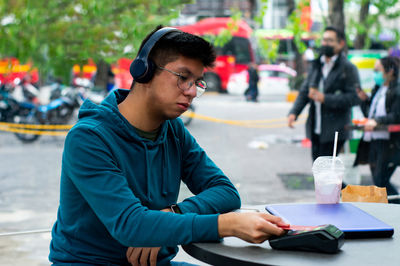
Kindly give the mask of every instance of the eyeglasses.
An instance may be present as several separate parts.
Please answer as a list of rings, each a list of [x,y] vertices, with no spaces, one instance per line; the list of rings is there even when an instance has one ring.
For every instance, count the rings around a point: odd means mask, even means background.
[[[324,38],[323,37],[322,42],[327,43],[334,43],[337,41],[335,39],[331,38]]]
[[[186,77],[181,74],[165,68],[158,66],[157,66],[159,69],[164,70],[178,77],[177,82],[177,87],[183,91],[187,91],[188,90],[194,85],[196,86],[196,97],[200,97],[205,91],[207,89],[207,85],[205,81],[203,80],[198,80],[194,81]]]

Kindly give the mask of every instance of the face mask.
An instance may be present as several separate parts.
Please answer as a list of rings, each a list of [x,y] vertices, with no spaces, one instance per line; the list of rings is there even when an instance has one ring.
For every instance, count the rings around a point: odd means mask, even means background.
[[[322,47],[321,45],[320,52],[321,54],[326,56],[328,57],[332,57],[334,54],[334,48],[332,46],[324,45]]]
[[[384,82],[383,73],[381,71],[374,71],[373,73],[373,77],[376,84],[376,85],[380,86],[385,83]]]

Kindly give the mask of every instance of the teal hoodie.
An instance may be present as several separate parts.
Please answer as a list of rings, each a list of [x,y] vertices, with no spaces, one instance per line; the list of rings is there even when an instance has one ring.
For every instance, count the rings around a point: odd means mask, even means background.
[[[180,119],[167,120],[161,126],[160,133],[156,141],[144,139],[137,134],[135,129],[119,112],[117,104],[124,100],[130,91],[116,90],[99,105],[86,100],[80,109],[78,122],[67,135],[63,154],[60,190],[60,200],[57,219],[53,227],[49,258],[55,265],[67,265],[72,263],[104,265],[129,265],[126,259],[126,247],[162,247],[158,255],[158,265],[167,265],[177,252],[177,245],[195,242],[218,240],[218,214],[240,208],[240,199],[237,191],[227,177],[212,161],[187,130]],[[183,215],[158,211],[177,202],[181,181],[183,181],[195,196],[178,203]]]

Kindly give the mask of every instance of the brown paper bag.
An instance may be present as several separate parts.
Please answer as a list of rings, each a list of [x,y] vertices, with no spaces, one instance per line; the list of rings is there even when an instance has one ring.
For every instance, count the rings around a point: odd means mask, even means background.
[[[383,188],[371,185],[371,186],[348,185],[342,190],[342,202],[369,202],[384,203],[388,203],[387,196],[386,188]]]

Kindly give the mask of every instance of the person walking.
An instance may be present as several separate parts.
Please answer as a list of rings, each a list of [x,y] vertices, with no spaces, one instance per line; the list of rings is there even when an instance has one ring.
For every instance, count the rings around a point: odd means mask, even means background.
[[[370,97],[362,90],[358,90],[358,96],[362,102],[361,107],[366,117],[368,118],[364,126],[364,134],[358,148],[354,165],[369,163],[370,168],[374,184],[379,187],[385,187],[388,195],[398,195],[398,191],[394,185],[390,182],[391,177],[400,162],[400,132],[394,132],[390,133],[387,129],[379,129],[381,125],[400,124],[400,87],[398,82],[399,74],[399,59],[395,57],[389,56],[376,61],[373,75],[376,86],[373,89]],[[391,201],[393,203],[400,203],[399,198]]]
[[[186,111],[195,97],[200,97],[208,87],[203,78],[204,69],[213,65],[216,57],[214,48],[202,38],[171,28],[157,27],[142,43],[138,55],[131,65],[130,71],[134,80],[130,90],[113,90],[102,103],[97,105],[88,100],[81,107],[77,124],[69,131],[65,141],[62,163],[59,207],[56,221],[52,230],[49,259],[55,265],[175,265],[171,261],[178,251],[177,245],[206,241],[219,241],[221,237],[234,236],[253,243],[260,243],[275,235],[284,235],[283,226],[288,226],[280,218],[266,213],[237,213],[232,211],[239,208],[241,204],[238,192],[226,175],[209,157],[184,126],[179,116]],[[194,195],[177,203],[182,181]]]
[[[349,136],[349,132],[345,131],[345,125],[350,123],[351,119],[351,107],[359,103],[356,91],[359,83],[359,76],[357,68],[348,60],[343,52],[345,45],[345,38],[344,33],[333,27],[326,27],[322,37],[321,55],[313,61],[306,79],[302,85],[298,96],[288,116],[288,126],[293,128],[295,122],[300,114],[307,104],[310,104],[309,113],[306,125],[306,136],[311,140],[312,146],[312,159],[314,160],[320,156],[331,156],[333,150],[335,130],[339,132],[337,150],[340,151],[346,140]]]
[[[250,63],[248,69],[249,82],[249,86],[247,90],[245,96],[246,96],[246,100],[249,101],[257,102],[258,100],[258,84],[259,78],[258,69],[258,65],[255,63]]]

